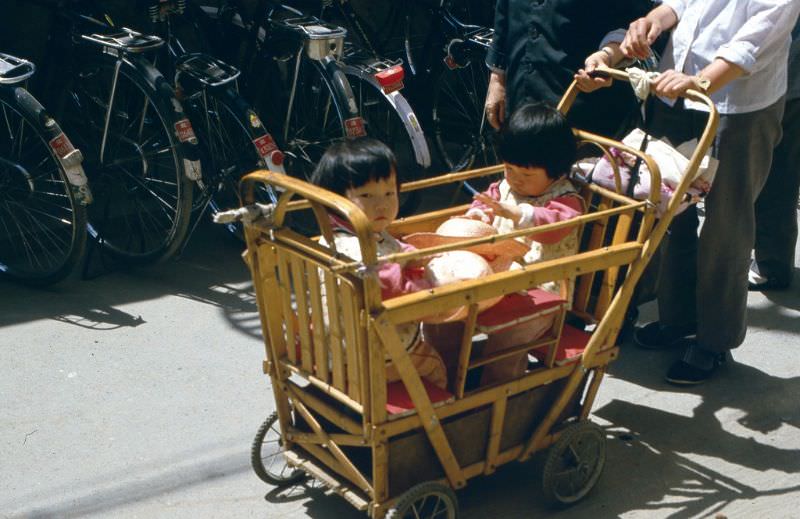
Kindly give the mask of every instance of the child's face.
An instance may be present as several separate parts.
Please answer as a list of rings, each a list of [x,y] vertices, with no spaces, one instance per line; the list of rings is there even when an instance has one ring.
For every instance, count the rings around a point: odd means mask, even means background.
[[[395,172],[393,171],[388,178],[375,181],[371,181],[357,188],[351,188],[346,191],[346,197],[358,206],[365,214],[371,223],[372,231],[377,233],[384,231],[397,215],[399,209],[399,205]]]
[[[525,196],[538,196],[542,194],[547,190],[554,180],[547,176],[546,169],[539,167],[523,167],[514,165],[509,163],[504,163],[505,178],[513,191],[518,194]]]

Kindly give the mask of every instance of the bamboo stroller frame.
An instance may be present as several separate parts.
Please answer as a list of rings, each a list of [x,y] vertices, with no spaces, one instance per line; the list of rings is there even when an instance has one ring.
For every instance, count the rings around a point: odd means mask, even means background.
[[[270,378],[277,412],[260,429],[253,452],[257,464],[269,437],[281,448],[272,461],[282,469],[259,476],[278,485],[291,483],[308,474],[374,518],[435,512],[456,518],[458,505],[453,490],[463,488],[468,480],[512,461],[524,461],[548,447],[543,478],[545,498],[566,504],[582,498],[597,481],[605,458],[605,435],[587,419],[608,363],[618,356],[617,336],[635,286],[665,232],[715,134],[718,117],[712,101],[700,92],[689,91],[685,97],[704,103],[709,109],[708,121],[680,185],[662,218],[656,219],[659,190],[654,188],[648,200],[635,200],[620,193],[590,184],[581,186],[589,210],[578,218],[545,226],[378,258],[365,215],[350,201],[290,176],[260,170],[244,177],[242,185],[244,204],[253,204],[255,184],[266,183],[281,194],[268,225],[246,225],[246,259],[252,273],[265,343],[264,371]],[[582,249],[573,256],[528,265],[521,270],[496,273],[479,281],[467,281],[382,301],[375,268],[382,261],[396,261],[569,226],[582,227]],[[566,334],[560,327],[536,342],[483,359],[471,351],[479,301],[531,288],[545,281],[575,279],[575,291],[570,314],[596,326],[591,334],[581,330],[582,346],[557,362]],[[396,325],[466,304],[468,309],[456,376],[447,395],[433,395],[414,369],[395,329]],[[363,261],[355,262],[284,226],[287,211],[311,208],[323,235],[332,243],[328,212],[333,212],[350,222],[360,242]],[[537,349],[547,352],[541,365],[517,379],[487,387],[467,388],[467,374],[477,367],[510,354]],[[399,236],[436,227],[442,221],[465,210],[463,205],[394,221],[389,231]],[[606,155],[611,145],[640,157],[651,171],[653,186],[660,186],[659,168],[652,158],[617,141],[575,129],[578,140],[599,147]],[[421,180],[401,186],[403,191],[424,189],[502,172],[500,165]],[[387,387],[384,354],[392,359],[401,377],[400,387]],[[579,92],[573,82],[558,107],[566,114]],[[409,403],[398,413],[390,400],[399,394]],[[628,81],[627,72],[604,69],[614,79]],[[579,478],[566,484],[559,476],[570,470]],[[578,460],[574,454],[579,447],[585,459]]]

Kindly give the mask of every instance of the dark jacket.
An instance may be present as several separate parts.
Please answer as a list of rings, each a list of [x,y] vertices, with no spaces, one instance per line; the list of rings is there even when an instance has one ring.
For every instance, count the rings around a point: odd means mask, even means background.
[[[628,27],[630,22],[646,14],[655,5],[651,0],[498,0],[496,6],[494,39],[487,57],[487,65],[491,68],[506,70],[507,110],[511,111],[525,99],[547,101],[555,106],[569,85],[575,72],[584,65],[585,58],[597,50],[603,37],[611,30]],[[601,128],[615,126],[602,118],[615,118],[631,107],[632,95],[615,88],[593,94],[589,104],[596,108],[589,108],[581,98],[575,108],[577,113],[571,115],[577,125],[597,131]],[[592,128],[586,125],[598,125]]]

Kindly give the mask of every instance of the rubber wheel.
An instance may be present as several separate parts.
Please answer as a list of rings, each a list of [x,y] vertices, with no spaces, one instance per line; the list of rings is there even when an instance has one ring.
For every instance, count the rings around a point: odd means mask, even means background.
[[[166,83],[160,84],[160,91],[137,69],[126,63],[121,67],[110,118],[104,160],[100,162],[100,151],[115,61],[110,58],[91,56],[78,63],[67,87],[61,122],[84,156],[84,166],[95,200],[89,207],[89,233],[117,260],[131,264],[145,264],[167,259],[179,250],[186,235],[191,216],[192,184],[185,174],[184,155],[175,133],[180,114],[176,113],[174,94]]]
[[[272,412],[261,425],[253,441],[251,449],[251,464],[254,471],[259,478],[266,483],[280,487],[292,485],[304,479],[306,475],[303,471],[296,469],[287,464],[282,454],[283,450],[283,444],[279,427],[277,412]]]
[[[563,432],[558,440],[547,452],[543,470],[542,486],[545,499],[552,505],[568,505],[579,501],[592,489],[598,480],[604,467],[606,456],[606,441],[604,431],[598,426],[590,422],[586,421],[571,425]]]
[[[400,496],[395,506],[388,511],[385,519],[457,519],[459,515],[458,501],[452,489],[442,483],[426,482],[413,487]]]

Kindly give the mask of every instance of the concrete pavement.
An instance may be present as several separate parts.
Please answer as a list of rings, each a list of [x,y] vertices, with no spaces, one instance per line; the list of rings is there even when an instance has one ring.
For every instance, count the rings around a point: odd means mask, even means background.
[[[0,517],[294,518],[343,519],[363,517],[342,500],[311,484],[280,491],[261,483],[249,468],[250,440],[273,405],[267,379],[261,373],[263,346],[248,274],[239,258],[240,246],[217,229],[202,227],[180,261],[134,271],[106,273],[92,280],[72,280],[49,290],[36,290],[0,283],[0,466]],[[749,337],[713,381],[693,389],[676,389],[663,382],[663,374],[678,352],[646,352],[626,344],[600,390],[593,417],[608,433],[608,459],[602,479],[588,497],[574,507],[556,511],[544,507],[538,494],[541,466],[536,462],[506,466],[491,477],[474,480],[458,494],[464,518],[707,517],[720,513],[730,517],[800,518],[800,277],[796,272],[794,288],[788,292],[750,295]],[[642,321],[653,317],[654,308],[646,306]]]

